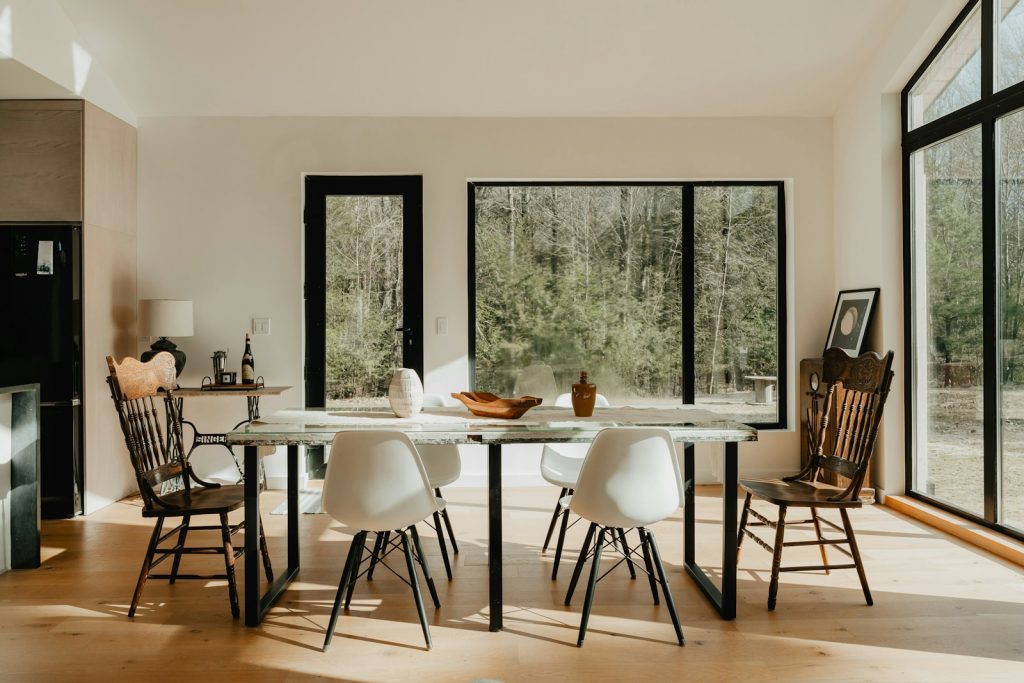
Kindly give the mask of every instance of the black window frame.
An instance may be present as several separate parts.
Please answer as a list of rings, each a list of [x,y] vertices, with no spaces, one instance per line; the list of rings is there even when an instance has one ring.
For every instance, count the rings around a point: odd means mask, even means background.
[[[903,261],[905,427],[905,488],[907,495],[1024,541],[1024,533],[1000,523],[1001,486],[1000,381],[998,282],[998,251],[996,127],[997,120],[1024,107],[1024,81],[995,91],[996,43],[996,0],[971,0],[963,8],[901,92]],[[914,241],[911,204],[911,158],[916,152],[979,126],[981,130],[982,158],[982,211],[983,419],[984,451],[983,456],[984,512],[981,516],[915,489],[916,433],[915,409],[917,401],[914,378],[917,365],[914,334],[915,311],[913,307],[915,280],[913,257]],[[981,92],[978,100],[914,129],[909,129],[909,93],[979,4],[981,13]]]
[[[499,180],[471,181],[467,182],[467,217],[468,355],[470,386],[476,388],[476,251],[475,246],[476,224],[475,191],[478,187],[678,187],[682,193],[682,229],[683,251],[691,256],[683,261],[682,290],[682,404],[695,404],[695,375],[694,316],[695,266],[694,261],[695,209],[694,205],[695,189],[699,187],[775,187],[777,191],[777,302],[777,364],[777,420],[773,422],[753,422],[749,425],[759,430],[786,430],[788,426],[788,401],[787,258],[786,186],[783,180],[640,181],[590,180]]]

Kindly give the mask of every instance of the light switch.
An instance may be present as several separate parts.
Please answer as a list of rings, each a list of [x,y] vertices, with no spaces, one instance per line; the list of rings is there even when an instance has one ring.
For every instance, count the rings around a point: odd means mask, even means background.
[[[252,331],[253,335],[270,335],[270,318],[266,317],[261,318],[252,318]]]
[[[448,321],[447,317],[437,317],[436,320],[436,334],[440,336],[448,334]]]

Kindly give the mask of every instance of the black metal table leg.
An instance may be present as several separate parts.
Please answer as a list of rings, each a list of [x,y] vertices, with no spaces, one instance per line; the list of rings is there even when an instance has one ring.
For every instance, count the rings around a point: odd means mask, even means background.
[[[720,613],[724,619],[736,619],[737,563],[737,529],[738,447],[737,442],[726,442],[725,447],[725,467],[723,487],[723,537],[721,595]]]
[[[684,447],[684,559],[686,567],[695,563],[695,479],[694,448],[693,444],[686,443]]]
[[[258,539],[259,535],[259,491],[257,477],[244,477],[245,520],[244,535],[244,598],[245,622],[247,626],[257,626],[261,618],[259,607],[259,588],[260,584]],[[258,450],[256,446],[244,446],[244,459],[246,471],[257,472]]]
[[[299,553],[299,478],[298,445],[287,445],[287,493],[288,525],[288,573],[297,572],[300,564]]]
[[[258,548],[259,528],[259,476],[246,476],[244,480],[245,514],[244,593],[245,621],[247,626],[257,626],[294,578],[299,570],[298,445],[288,445],[287,501],[288,515],[288,568],[267,589],[264,593],[260,595],[260,557]],[[244,449],[245,472],[256,473],[259,467],[258,446],[246,445]]]
[[[738,443],[728,441],[725,445],[725,473],[723,485],[723,548],[721,578],[721,588],[715,586],[696,561],[694,539],[696,518],[694,499],[695,489],[694,485],[695,473],[692,446],[687,446],[684,452],[684,485],[686,496],[684,507],[684,531],[686,535],[684,556],[685,568],[708,599],[716,608],[722,618],[728,620],[736,619],[736,558],[737,526],[736,493],[738,482]]]
[[[489,630],[494,633],[503,629],[502,566],[502,523],[501,444],[488,444],[488,506],[489,528],[488,553],[489,579],[489,605],[490,617]]]

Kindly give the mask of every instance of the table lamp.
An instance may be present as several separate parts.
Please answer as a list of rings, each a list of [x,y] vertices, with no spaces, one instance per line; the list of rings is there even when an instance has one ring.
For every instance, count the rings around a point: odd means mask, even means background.
[[[159,338],[151,344],[150,350],[141,354],[140,359],[145,363],[162,350],[171,353],[175,360],[176,374],[180,376],[186,361],[186,356],[168,337],[193,337],[193,302],[188,300],[152,299],[139,301],[139,336]]]

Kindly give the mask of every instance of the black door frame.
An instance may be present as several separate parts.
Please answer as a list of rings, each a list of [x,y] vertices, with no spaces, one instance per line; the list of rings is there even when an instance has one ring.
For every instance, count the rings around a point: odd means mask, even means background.
[[[414,175],[307,175],[304,179],[304,354],[305,406],[322,407],[325,403],[325,354],[326,284],[322,275],[326,269],[326,196],[402,195],[403,199],[403,366],[414,370],[423,378],[422,209],[422,176]]]

